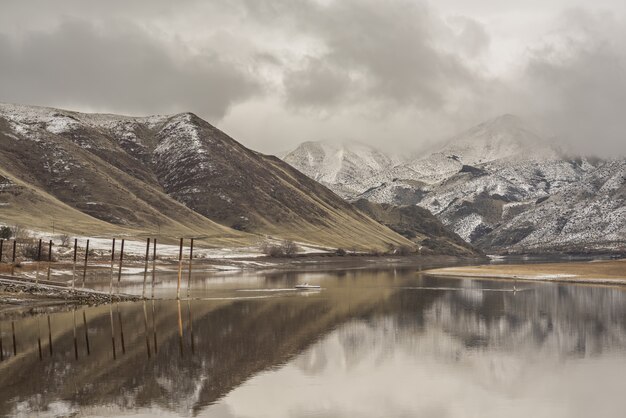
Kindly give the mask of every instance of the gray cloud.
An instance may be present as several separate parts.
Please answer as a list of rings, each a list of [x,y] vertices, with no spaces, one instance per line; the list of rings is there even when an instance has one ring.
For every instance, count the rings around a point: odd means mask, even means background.
[[[606,155],[626,154],[626,121],[623,116],[626,105],[626,32],[625,27],[608,15],[590,13],[580,10],[573,10],[564,14],[556,41],[548,42],[542,48],[532,51],[523,82],[533,99],[525,101],[526,110],[535,109],[535,117],[545,129],[563,140],[576,151]]]
[[[626,5],[622,0],[597,0],[592,7],[585,0],[531,0],[513,5],[499,0],[445,0],[428,2],[420,0],[201,0],[154,0],[87,2],[80,0],[5,0],[0,7],[0,101],[71,107],[76,109],[141,114],[192,111],[226,129],[240,140],[260,150],[272,152],[289,148],[304,140],[359,140],[377,145],[383,137],[385,146],[416,148],[502,113],[515,113],[536,123],[544,131],[560,137],[578,150],[626,154],[625,125],[621,112],[626,104],[626,24],[624,20]],[[574,3],[595,11],[563,11]],[[610,13],[598,13],[601,6]]]
[[[489,44],[488,35],[478,22],[466,18],[461,20],[462,29],[457,35],[423,3],[405,0],[386,2],[382,8],[379,0],[345,0],[321,4],[315,1],[298,0],[294,1],[247,1],[249,15],[268,21],[282,20],[286,26],[296,28],[301,35],[309,36],[322,44],[322,52],[314,59],[307,58],[305,67],[286,72],[285,91],[289,104],[308,106],[344,105],[351,100],[361,102],[365,100],[391,105],[412,105],[426,109],[437,109],[447,105],[456,89],[473,90],[476,84],[483,81],[463,61],[460,53],[446,50],[437,44],[442,38],[459,38],[470,54],[475,54]]]
[[[233,63],[225,61],[216,55],[191,53],[179,42],[164,43],[136,25],[112,20],[105,26],[78,20],[67,20],[50,31],[30,31],[20,37],[0,36],[0,89],[3,101],[82,107],[140,114],[192,110],[211,118],[220,119],[232,104],[250,97],[259,90],[259,85],[253,76]]]

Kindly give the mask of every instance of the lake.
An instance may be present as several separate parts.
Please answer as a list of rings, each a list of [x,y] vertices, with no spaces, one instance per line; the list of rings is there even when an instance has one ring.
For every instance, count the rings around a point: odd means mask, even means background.
[[[176,284],[174,276],[163,276],[157,294],[160,300],[88,307],[59,308],[1,319],[2,357],[0,364],[0,416],[113,416],[135,414],[140,416],[279,417],[623,417],[626,413],[626,397],[623,393],[626,373],[626,292],[624,288],[542,283],[516,283],[501,281],[447,279],[426,276],[414,268],[386,268],[321,272],[261,272],[195,276],[189,299],[183,287],[184,300],[174,300]],[[293,285],[304,282],[321,285],[321,291],[294,291]],[[124,291],[140,291],[140,285],[130,285]]]

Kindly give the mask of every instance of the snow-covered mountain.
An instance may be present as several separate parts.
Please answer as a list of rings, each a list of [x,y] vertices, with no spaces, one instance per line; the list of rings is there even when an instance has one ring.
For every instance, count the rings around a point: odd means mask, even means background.
[[[208,242],[215,245],[248,244],[266,235],[327,246],[369,249],[386,249],[390,246],[413,245],[410,241],[365,215],[324,187],[277,158],[250,150],[207,122],[190,113],[162,116],[138,117],[82,113],[43,107],[0,104],[0,223],[26,225],[44,230],[54,220],[57,229],[84,234],[123,232],[129,234],[159,231],[166,236],[202,236]]]
[[[284,155],[283,160],[296,168],[311,178],[329,187],[344,197],[354,197],[370,187],[379,184],[370,182],[373,177],[391,167],[398,165],[401,161],[398,157],[386,154],[370,146],[354,142],[348,142],[337,144],[326,142],[304,142],[294,150]]]
[[[358,174],[359,181],[339,186],[330,182],[329,186],[345,198],[352,199],[355,195],[344,193],[346,188],[362,192],[355,198],[364,198],[375,202],[399,205],[416,204],[429,210],[464,239],[490,251],[517,251],[574,250],[578,251],[623,249],[626,244],[626,158],[603,160],[593,158],[568,156],[513,115],[504,115],[481,124],[452,138],[435,151],[403,163],[391,164],[369,176],[364,170]]]

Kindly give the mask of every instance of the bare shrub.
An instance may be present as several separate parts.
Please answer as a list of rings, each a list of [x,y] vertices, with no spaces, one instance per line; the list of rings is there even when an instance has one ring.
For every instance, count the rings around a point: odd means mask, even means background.
[[[23,244],[21,248],[21,256],[25,259],[36,261],[48,261],[48,246],[42,244],[41,248],[41,252],[39,254],[39,246],[38,242],[28,242]]]
[[[261,246],[261,251],[266,255],[272,257],[292,257],[296,255],[298,251],[298,247],[294,242],[289,240],[285,240],[277,244],[273,244],[266,242]]]
[[[15,225],[12,229],[12,236],[16,239],[23,239],[30,238],[30,235],[26,229],[25,229],[20,225]]]
[[[347,253],[345,249],[341,248],[337,248],[335,252],[336,255],[339,256],[345,256]]]
[[[69,247],[71,241],[71,237],[67,234],[64,234],[60,236],[61,246],[65,247]]]

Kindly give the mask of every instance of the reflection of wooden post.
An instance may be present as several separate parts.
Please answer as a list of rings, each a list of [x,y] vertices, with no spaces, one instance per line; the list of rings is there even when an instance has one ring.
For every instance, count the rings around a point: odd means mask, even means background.
[[[148,324],[148,320],[145,299],[143,302],[144,323],[144,328],[145,338],[147,353],[148,358],[151,358],[151,354],[149,337]]]
[[[75,359],[78,360],[78,351],[77,340],[76,321],[76,311],[74,307],[73,312],[73,339],[74,345]]]
[[[36,267],[36,282],[35,280],[36,286],[38,283],[39,275],[40,263],[41,257],[42,243],[42,239],[39,239],[38,244],[37,262]]]
[[[1,326],[0,329],[0,361],[3,361],[4,359],[3,344],[2,333]]]
[[[52,343],[51,324],[50,315],[47,316],[48,330],[48,334],[49,348],[49,352],[52,357],[53,351]]]
[[[121,243],[120,254],[119,265],[118,274],[117,291],[119,294],[119,285],[120,285],[122,269],[123,265],[124,247],[125,239],[122,239]]]
[[[150,240],[150,238],[147,238],[146,245],[145,261],[144,270],[144,275],[142,293],[142,298],[145,298],[145,293],[147,277],[148,264],[149,260]]]
[[[88,263],[89,247],[90,240],[88,238],[87,240],[85,254],[84,265],[83,274],[82,287],[85,288],[85,286],[86,276]]]
[[[112,304],[110,304],[110,316],[111,332],[112,348],[113,358],[115,361],[116,357],[115,337],[113,315]]]
[[[17,354],[16,335],[15,334],[15,326],[14,321],[11,322],[12,332],[13,351],[14,356],[17,355]]]
[[[87,323],[85,310],[83,308],[83,313],[82,311],[83,317],[84,328],[86,344],[87,355],[90,355],[90,348],[88,332],[88,328]]]
[[[181,278],[182,272],[182,265],[183,245],[183,238],[180,238],[179,255],[178,277],[177,284],[177,299],[181,298],[180,297]]]
[[[122,353],[125,354],[125,344],[122,319],[121,313],[119,307],[119,302],[116,307],[118,315],[119,324],[120,328],[121,337],[120,342],[121,340]]]
[[[73,272],[72,285],[72,289],[76,288],[75,287],[76,270],[77,254],[77,240],[75,237],[74,244],[73,263]]]
[[[190,293],[190,289],[192,274],[192,267],[193,255],[194,239],[192,238],[191,237],[190,244],[189,262],[188,273],[187,298],[188,297],[189,299]]]
[[[113,238],[112,241],[111,259],[110,276],[110,293],[112,296],[113,284],[113,276],[115,247],[115,238]],[[114,358],[115,356],[115,349],[114,352]]]
[[[180,300],[177,300],[178,316],[178,321],[179,339],[179,343],[181,359],[183,356],[183,332],[182,317]]]
[[[190,301],[188,298],[187,302],[188,306],[188,312],[189,330],[190,334],[191,350],[192,354],[195,354],[195,346],[193,329],[192,320],[192,315],[191,310]]]
[[[153,331],[154,347],[154,351],[155,355],[158,354],[157,333],[156,328],[155,309],[154,298],[152,301],[152,325]]]
[[[41,361],[43,357],[42,356],[41,337],[40,323],[40,319],[41,318],[37,317],[38,339],[37,337],[38,343],[38,352],[40,361]]]
[[[53,242],[54,241],[50,240],[49,243],[48,261],[47,280],[50,281],[51,271],[52,254],[52,250]]]
[[[156,270],[157,247],[157,238],[154,238],[153,247],[152,271],[151,295],[152,300],[154,297],[155,280]]]

